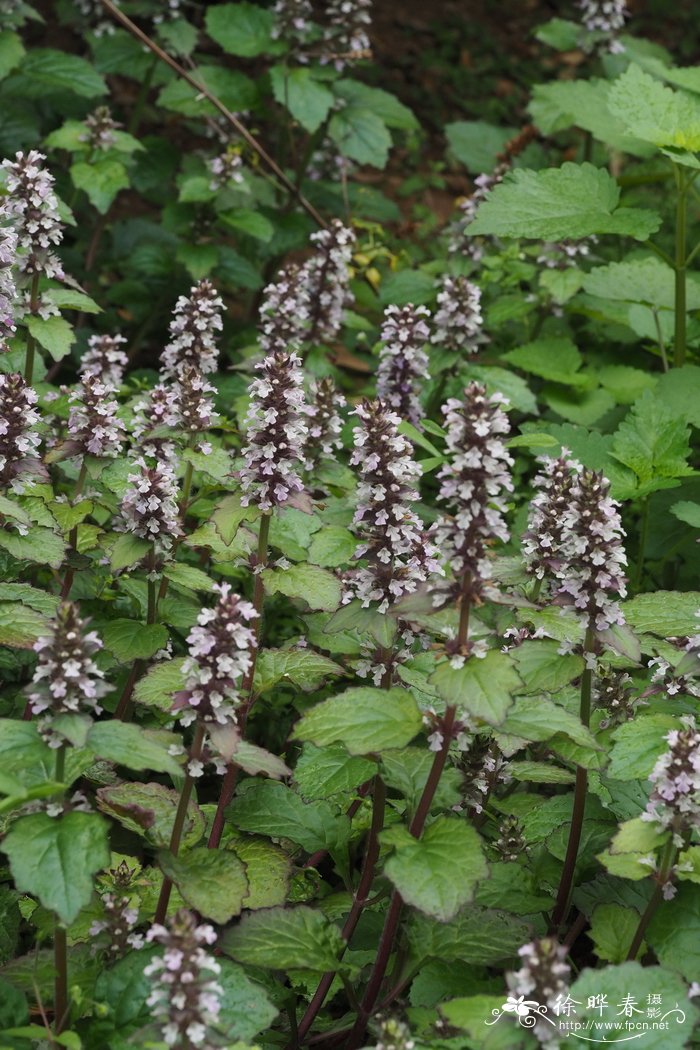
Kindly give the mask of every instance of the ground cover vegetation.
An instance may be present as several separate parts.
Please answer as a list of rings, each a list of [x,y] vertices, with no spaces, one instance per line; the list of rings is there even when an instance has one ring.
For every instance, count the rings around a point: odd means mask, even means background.
[[[700,677],[699,280],[697,275],[700,76],[621,3],[585,1],[529,26],[525,89],[484,94],[478,56],[448,69],[463,23],[436,29],[415,74],[445,70],[425,96],[377,59],[379,14],[368,0],[189,3],[0,0],[0,960],[0,1048],[126,1049],[130,1047],[508,1050],[558,1046],[607,1022],[602,1041],[677,1048],[696,1046],[700,984]]]

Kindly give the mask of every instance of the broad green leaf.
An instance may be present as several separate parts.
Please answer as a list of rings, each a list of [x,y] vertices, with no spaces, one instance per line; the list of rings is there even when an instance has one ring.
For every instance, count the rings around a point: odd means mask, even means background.
[[[555,693],[581,674],[583,669],[582,657],[572,654],[561,655],[559,651],[560,645],[554,640],[543,639],[527,641],[512,651],[512,658],[523,684],[522,693],[536,693],[541,691]]]
[[[21,817],[12,826],[2,842],[2,849],[8,856],[16,888],[37,897],[45,908],[55,912],[64,924],[71,924],[92,896],[94,874],[108,865],[110,860],[107,836],[107,824],[100,815],[73,811],[58,817],[51,817],[44,813],[36,813]]]
[[[314,564],[329,568],[335,568],[349,563],[352,559],[358,544],[356,537],[346,528],[339,526],[329,526],[321,529],[314,535],[309,550],[309,560]]]
[[[512,921],[512,915],[523,916],[531,916],[538,912],[550,910],[553,902],[553,894],[539,884],[537,875],[512,862],[492,861],[489,865],[489,877],[480,883],[475,894],[475,905],[498,909],[506,905],[510,914],[504,915],[499,910],[495,915],[503,921]],[[468,916],[474,906],[470,906],[462,915]],[[456,921],[460,921],[461,915]]]
[[[273,908],[245,915],[238,925],[225,932],[218,943],[224,952],[244,965],[279,970],[295,969],[324,971],[346,968],[337,962],[344,946],[340,931],[319,911],[302,905],[292,908]]]
[[[279,47],[272,37],[274,18],[272,11],[247,2],[223,4],[208,8],[205,19],[207,33],[229,54],[247,58],[261,54],[279,51]]]
[[[145,624],[135,620],[117,619],[108,622],[102,630],[102,636],[105,647],[121,662],[130,663],[137,659],[147,659],[166,646],[168,639],[168,633],[167,628],[159,624]]]
[[[0,1028],[7,1029],[25,1025],[29,1020],[29,1010],[26,997],[20,990],[0,976]],[[0,48],[2,44],[2,38],[0,34]],[[3,57],[0,49],[0,59]]]
[[[292,862],[290,857],[278,846],[259,838],[243,837],[230,841],[227,845],[227,849],[232,850],[245,867],[245,873],[248,883],[248,892],[243,901],[243,908],[251,911],[285,904],[291,874]]]
[[[633,404],[646,390],[653,389],[657,383],[657,377],[634,367],[622,365],[606,365],[597,371],[597,377],[602,387],[612,395],[617,403],[623,405]]]
[[[101,810],[113,817],[127,829],[145,837],[154,847],[163,848],[168,847],[179,801],[180,792],[156,783],[125,783],[98,789],[97,801]],[[201,839],[205,829],[204,815],[194,802],[190,802],[183,832],[182,848],[192,847]]]
[[[587,293],[605,299],[649,304],[659,309],[673,310],[675,306],[675,275],[673,269],[657,256],[647,256],[597,266],[584,276],[583,287]],[[686,283],[686,307],[688,311],[700,309],[700,278],[688,273]]]
[[[253,81],[240,71],[227,69],[223,67],[203,64],[197,67],[195,78],[224,103],[230,111],[243,111],[256,104],[257,97],[257,89]],[[159,93],[158,105],[189,117],[217,116],[218,112],[209,101],[183,80],[175,78]]]
[[[343,815],[339,816],[331,805],[324,801],[305,802],[289,788],[282,784],[268,780],[249,780],[242,785],[227,812],[228,820],[243,831],[275,838],[286,838],[297,844],[310,854],[322,849],[334,850],[347,839],[349,832],[349,820]]]
[[[109,550],[110,554],[110,566],[115,572],[141,562],[151,550],[153,545],[147,540],[136,536],[132,533],[123,533],[118,536]]]
[[[391,136],[384,121],[371,110],[361,105],[350,104],[332,116],[328,126],[328,134],[343,155],[354,161],[381,169],[385,167],[391,145]]]
[[[258,773],[265,773],[269,778],[280,779],[290,775],[291,771],[282,759],[263,748],[241,739],[237,744],[233,753],[232,758],[239,767],[252,776]],[[216,742],[215,730],[211,730],[212,740]]]
[[[302,565],[293,565],[286,569],[268,569],[263,572],[266,594],[280,593],[292,598],[303,599],[311,609],[334,611],[340,605],[341,587],[339,580],[330,572],[316,565],[306,564]]]
[[[164,746],[148,736],[141,726],[114,720],[94,723],[88,734],[85,745],[99,757],[134,770],[150,770],[156,772],[166,772],[178,777],[182,772],[181,768]]]
[[[449,1026],[466,1033],[469,1040],[464,1046],[477,1047],[481,1050],[533,1050],[540,1045],[533,1035],[514,1023],[484,1027],[491,1017],[502,1014],[505,995],[502,993],[497,995],[479,994],[458,998],[439,1003],[438,1010]]]
[[[536,28],[535,35],[539,41],[559,51],[571,51],[578,47],[581,31],[580,23],[558,18],[554,18]]]
[[[478,965],[488,965],[513,955],[521,944],[527,941],[529,927],[526,923],[504,912],[471,905],[454,916],[448,924],[418,913],[411,913],[407,927],[407,935],[412,955],[418,959],[432,957],[449,962],[464,961]]]
[[[621,963],[625,961],[640,919],[640,913],[613,903],[600,905],[594,910],[589,935],[594,944],[596,953],[599,959],[613,963]]]
[[[538,340],[510,351],[503,356],[509,363],[522,370],[549,380],[569,386],[587,387],[593,385],[593,377],[577,374],[583,362],[581,355],[573,342],[566,338],[551,338]]]
[[[660,147],[671,146],[694,152],[700,149],[700,99],[683,91],[675,91],[643,71],[637,64],[631,63],[609,90],[609,110],[623,122],[633,136]]]
[[[496,126],[483,121],[471,120],[448,123],[445,127],[445,134],[450,151],[470,172],[479,174],[492,172],[496,165],[498,157],[507,142],[517,134],[517,128]]]
[[[428,779],[434,760],[434,753],[424,748],[410,746],[395,750],[384,751],[380,756],[380,767],[381,775],[388,787],[399,791],[404,798],[411,812],[415,811]],[[461,804],[463,798],[461,773],[457,769],[448,766],[443,772],[430,807],[431,811],[446,810]]]
[[[687,365],[671,370],[660,377],[655,392],[659,400],[672,410],[675,416],[700,428],[700,367],[693,365]]]
[[[0,32],[0,79],[6,77],[12,70],[18,66],[25,54],[25,50],[20,37],[16,32],[7,29]]]
[[[385,873],[408,904],[443,922],[449,922],[465,904],[472,899],[476,883],[487,876],[488,870],[478,834],[470,825],[455,817],[438,817],[424,832],[421,839],[417,840],[408,835],[395,850],[385,864]]]
[[[655,852],[668,839],[668,833],[661,830],[656,823],[645,820],[640,816],[623,822],[613,837],[610,844],[610,852],[614,854],[632,853],[647,854]]]
[[[563,784],[573,783],[576,775],[570,770],[562,768],[554,764],[551,759],[547,762],[521,761],[511,761],[508,765],[509,774],[516,780],[521,782]]]
[[[229,495],[219,502],[211,516],[211,520],[224,544],[231,543],[242,522],[256,520],[260,515],[258,508],[241,505],[239,495]]]
[[[334,102],[334,97],[329,88],[315,78],[313,71],[307,67],[291,67],[279,65],[271,67],[270,74],[274,96],[277,102],[286,107],[294,118],[309,132],[315,132],[326,118]]]
[[[468,229],[468,234],[551,240],[567,239],[574,240],[605,233],[627,235],[644,241],[660,227],[661,218],[654,212],[642,209],[618,207],[620,191],[615,181],[607,172],[588,163],[578,165],[568,162],[561,167],[534,171],[526,169],[515,170],[491,190]]]
[[[352,755],[368,754],[405,746],[415,737],[422,727],[422,715],[411,693],[397,687],[387,690],[360,687],[350,689],[317,705],[306,713],[295,727],[293,737],[321,746],[341,742]]]
[[[523,378],[515,374],[512,370],[491,366],[467,365],[461,372],[464,381],[474,380],[483,384],[489,394],[502,393],[506,398],[511,408],[526,413],[538,414],[538,408],[536,399]]]
[[[309,800],[329,798],[335,794],[347,794],[360,785],[372,778],[377,769],[375,763],[363,757],[349,755],[346,748],[339,744],[319,748],[306,743],[294,769],[294,780],[302,796]]]
[[[21,82],[22,94],[27,98],[37,99],[51,97],[59,93],[68,92],[87,99],[93,100],[106,94],[107,88],[104,80],[86,59],[64,51],[50,49],[32,48],[25,57],[18,72],[12,75],[12,82]]]
[[[260,213],[249,209],[240,208],[220,214],[219,219],[228,226],[247,235],[256,240],[266,243],[270,241],[274,233],[274,227],[270,220]]]
[[[631,721],[624,724],[614,731],[613,736],[614,743],[610,752],[609,776],[616,780],[627,781],[645,779],[649,776],[658,758],[668,747],[666,736],[671,729],[678,728],[677,720],[669,714],[644,714]]]
[[[73,164],[70,169],[71,178],[75,187],[85,192],[92,205],[102,214],[106,214],[120,190],[128,188],[129,184],[129,177],[125,166],[118,160],[106,158],[100,158],[90,163],[80,161]]]
[[[699,622],[697,614],[700,609],[700,591],[677,592],[660,590],[653,593],[641,594],[625,602],[623,606],[625,618],[631,627],[641,634],[651,633],[660,637],[669,637],[688,636],[697,632]]]
[[[223,448],[214,448],[208,453],[202,453],[190,448],[183,451],[183,459],[194,466],[195,470],[203,472],[216,480],[222,480],[231,475],[231,460],[229,454]]]
[[[382,305],[394,304],[399,306],[411,303],[421,305],[431,301],[435,295],[435,282],[433,277],[421,270],[405,269],[387,275],[383,280],[379,290],[379,298]]]
[[[662,1015],[671,1011],[667,1021],[669,1027],[663,1031],[663,1050],[684,1050],[700,1014],[687,995],[687,987],[677,974],[658,966],[644,967],[637,962],[625,962],[600,969],[585,968],[570,989],[571,998],[578,1001],[576,1021],[586,1026],[586,1030],[595,1030],[596,1023],[601,1023],[600,1013],[594,1006],[597,996],[604,990],[610,1007],[602,1019],[605,1024],[604,1039],[607,1044],[618,1043],[630,1034],[626,1026],[629,1020],[624,1011],[623,1001],[631,996],[634,1007],[644,1013],[633,1013],[632,1022],[639,1020],[646,1014],[647,996],[661,996]],[[652,1044],[656,1037],[652,1032]]]
[[[32,649],[38,638],[47,635],[49,628],[49,622],[46,615],[17,601],[0,601],[0,644],[11,648]]]
[[[609,80],[581,79],[571,80],[558,79],[546,84],[535,85],[528,109],[537,127],[547,136],[573,125],[589,132],[594,138],[618,151],[623,151],[639,157],[647,157],[654,153],[653,147],[640,138],[628,133],[625,123],[610,112],[609,103],[611,86]]]
[[[392,94],[382,89],[370,86],[354,79],[339,79],[333,85],[334,94],[349,104],[363,107],[370,110],[382,120],[387,127],[410,131],[418,129],[419,124],[413,112]]]
[[[240,913],[249,890],[245,867],[234,853],[227,850],[211,850],[203,846],[189,851],[178,857],[163,852],[159,857],[159,862],[164,874],[173,880],[184,900],[201,915],[221,925]]]
[[[217,264],[219,257],[219,251],[216,245],[208,243],[183,243],[178,246],[176,254],[177,261],[181,263],[189,273],[193,280],[198,281],[204,277],[208,276]]]
[[[164,40],[170,49],[181,55],[189,56],[196,46],[199,36],[198,28],[182,18],[174,18],[174,19],[161,21],[158,27],[158,35]]]
[[[173,703],[173,694],[185,687],[185,677],[182,670],[185,657],[156,663],[136,684],[133,695],[136,702],[147,706],[152,706],[164,711],[170,711]]]
[[[634,405],[615,433],[611,454],[620,462],[634,471],[641,483],[649,482],[658,478],[677,478],[694,473],[687,463],[690,452],[689,440],[690,432],[684,420],[677,418],[651,391],[647,391]]]
[[[163,568],[163,575],[176,585],[190,590],[210,592],[213,587],[214,581],[202,570],[184,563],[170,563]]]
[[[327,657],[310,649],[265,649],[259,653],[255,668],[254,691],[258,693],[266,692],[281,682],[288,682],[308,692],[319,688],[327,678],[346,675],[344,668]]]
[[[589,748],[596,748],[595,740],[590,731],[580,722],[579,718],[562,707],[543,697],[519,696],[515,700],[500,728],[501,732],[530,741],[540,741],[547,740],[558,733],[562,733],[581,746]]]
[[[680,501],[671,507],[671,512],[680,520],[690,525],[695,528],[700,528],[700,504],[687,501]]]
[[[520,690],[521,682],[509,656],[501,652],[489,651],[483,659],[469,659],[462,668],[456,669],[451,667],[448,661],[441,663],[431,677],[430,681],[444,701],[466,711],[472,716],[493,725],[501,725],[512,703],[514,694]]]
[[[63,318],[59,316],[51,316],[46,318],[36,315],[26,318],[27,328],[38,344],[49,352],[54,361],[60,361],[68,354],[75,340],[72,326]]]
[[[669,969],[676,971],[689,981],[697,980],[700,969],[700,886],[687,884],[679,887],[677,894],[672,900],[664,902],[653,917],[647,932],[647,939],[660,962]]]

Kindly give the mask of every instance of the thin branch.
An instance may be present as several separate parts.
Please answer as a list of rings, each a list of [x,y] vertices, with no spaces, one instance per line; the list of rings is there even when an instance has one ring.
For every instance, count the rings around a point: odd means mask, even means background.
[[[199,82],[109,0],[100,1],[109,14],[164,62],[181,78],[202,95],[215,107],[266,165],[290,194],[295,197],[303,208],[320,227],[326,228],[327,224],[309,201],[302,195],[300,191],[258,141],[231,111],[224,105],[220,99]]]

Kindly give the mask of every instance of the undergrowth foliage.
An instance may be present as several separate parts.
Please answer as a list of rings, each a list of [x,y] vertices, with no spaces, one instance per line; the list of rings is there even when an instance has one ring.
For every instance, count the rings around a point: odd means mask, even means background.
[[[541,66],[555,75],[532,89],[528,125],[506,101],[494,118],[449,122],[445,160],[421,163],[424,131],[414,111],[377,83],[371,1],[200,4],[55,2],[61,51],[30,3],[0,0],[0,754],[0,1043],[2,1047],[159,1048],[446,1050],[558,1047],[601,1024],[606,1040],[676,1048],[696,1046],[700,982],[699,490],[695,428],[700,427],[700,286],[695,275],[700,75],[636,32],[625,3],[585,1],[536,30]],[[425,205],[423,194],[463,187],[444,223]]]

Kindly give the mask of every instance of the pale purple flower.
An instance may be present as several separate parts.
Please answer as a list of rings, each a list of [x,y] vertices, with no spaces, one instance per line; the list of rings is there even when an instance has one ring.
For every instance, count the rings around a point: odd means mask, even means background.
[[[178,378],[174,385],[174,402],[176,413],[177,425],[189,434],[202,433],[210,427],[214,410],[213,395],[217,394],[215,389],[195,366],[186,365],[180,370]]]
[[[321,58],[322,63],[332,62],[337,70],[342,70],[348,62],[370,57],[371,47],[368,31],[372,21],[371,14],[372,0],[328,0],[325,11],[327,23],[324,33],[324,41],[325,51]]]
[[[99,106],[84,119],[85,131],[79,137],[81,141],[86,143],[91,151],[104,151],[113,147],[116,141],[115,132],[123,126],[114,120],[108,106]]]
[[[17,295],[13,272],[13,268],[17,262],[16,258],[18,243],[16,231],[12,225],[7,224],[11,217],[11,202],[6,198],[0,200],[0,326],[4,326],[11,332],[15,330],[14,318]]]
[[[217,338],[223,327],[222,316],[223,302],[210,281],[205,278],[190,289],[189,297],[181,296],[177,300],[170,325],[170,339],[161,356],[164,378],[178,378],[184,367],[193,367],[205,375],[216,371],[219,357]]]
[[[241,154],[229,148],[224,152],[208,160],[207,165],[211,176],[210,189],[214,191],[227,188],[232,184],[241,184],[243,180],[243,163]]]
[[[1,165],[7,174],[6,187],[9,195],[8,206],[9,215],[13,218],[17,235],[17,253],[16,264],[19,271],[29,277],[40,276],[63,278],[62,265],[53,250],[62,241],[63,227],[59,216],[58,203],[53,187],[54,177],[41,166],[46,157],[33,149],[26,154],[18,151],[14,161],[4,160]]]
[[[116,458],[121,454],[125,426],[122,420],[117,417],[118,405],[116,401],[109,398],[108,389],[97,376],[91,373],[87,373],[82,376],[80,386],[69,396],[72,404],[69,417],[67,445],[74,454],[90,455],[105,458]]]
[[[143,459],[138,459],[134,465],[137,472],[127,476],[129,485],[125,492],[120,505],[120,519],[116,527],[121,531],[128,531],[139,537],[153,542],[155,551],[161,554],[170,550],[174,539],[182,535],[179,519],[177,483],[170,464],[166,461],[155,467],[149,467]]]
[[[352,230],[344,226],[340,220],[334,219],[328,228],[312,234],[310,239],[316,250],[303,267],[303,278],[308,294],[310,321],[307,339],[311,344],[333,342],[337,337],[342,326],[344,310],[351,305],[354,300],[349,287],[350,272],[355,236]]]
[[[127,341],[122,335],[92,335],[88,341],[88,349],[80,361],[80,376],[90,373],[98,377],[102,383],[111,388],[117,388],[122,385],[124,372],[128,364],[128,358],[121,348]]]
[[[302,64],[308,62],[308,55],[305,51],[313,29],[313,9],[310,0],[276,0],[273,9],[275,20],[272,31],[272,37],[283,41],[289,45],[291,57]]]
[[[563,448],[558,458],[542,457],[542,470],[534,478],[533,484],[537,491],[530,504],[527,530],[523,537],[522,548],[528,571],[541,581],[547,573],[555,573],[563,564],[563,550],[568,538],[568,529],[566,513],[569,507],[571,490],[577,474],[581,471],[581,464],[569,458],[569,451]]]
[[[684,716],[680,719],[684,728],[671,730],[665,738],[669,746],[657,761],[649,778],[653,787],[646,810],[641,819],[657,823],[662,830],[671,829],[677,846],[684,846],[689,835],[700,830],[700,734],[693,716]]]
[[[336,451],[342,448],[341,434],[343,423],[340,413],[346,406],[346,400],[331,378],[326,377],[312,382],[311,397],[307,410],[309,419],[306,452],[307,459],[306,466],[309,471],[323,456],[333,457]]]
[[[438,306],[434,316],[434,329],[431,342],[437,346],[461,354],[476,354],[487,340],[482,331],[483,319],[481,308],[481,289],[463,276],[444,275],[437,298]]]
[[[19,373],[0,373],[0,490],[5,490],[8,486],[20,493],[26,484],[41,470],[38,455],[40,437],[35,428],[41,419],[35,407],[38,399],[36,392],[26,382]]]
[[[543,937],[526,944],[517,951],[523,963],[520,970],[506,974],[506,982],[513,995],[537,1006],[545,1007],[548,1014],[554,1013],[558,1003],[566,999],[571,981],[571,969],[566,961],[567,949],[552,937]],[[542,1046],[554,1049],[560,1045],[558,1029],[546,1021],[538,1018],[531,1029]]]
[[[426,307],[409,304],[402,307],[391,305],[386,308],[381,331],[382,345],[376,383],[378,397],[402,418],[416,425],[420,424],[423,413],[418,393],[429,378],[428,358],[424,348],[430,337],[428,322],[430,314]]]
[[[101,896],[101,901],[104,911],[104,918],[92,922],[88,934],[92,938],[105,934],[105,947],[112,959],[121,958],[130,951],[142,948],[145,942],[144,936],[134,931],[139,924],[139,915],[138,908],[134,907],[127,896],[118,896],[112,893],[106,893]]]
[[[173,437],[158,433],[161,429],[176,428],[179,422],[178,405],[178,390],[175,386],[165,383],[159,383],[134,404],[133,413],[132,434],[141,455],[160,462],[166,462],[173,466],[175,461],[176,450]]]
[[[602,42],[610,53],[622,53],[625,49],[619,38],[620,32],[624,29],[625,21],[629,14],[627,7],[626,0],[578,0],[578,5],[581,11],[581,21],[588,32],[594,34],[601,34],[603,38]],[[595,45],[585,40],[584,44],[585,50],[593,50]]]
[[[280,271],[275,280],[264,289],[262,305],[260,310],[259,343],[266,356],[273,353],[299,351],[308,333],[310,322],[309,295],[305,272],[297,265],[289,265]]]

